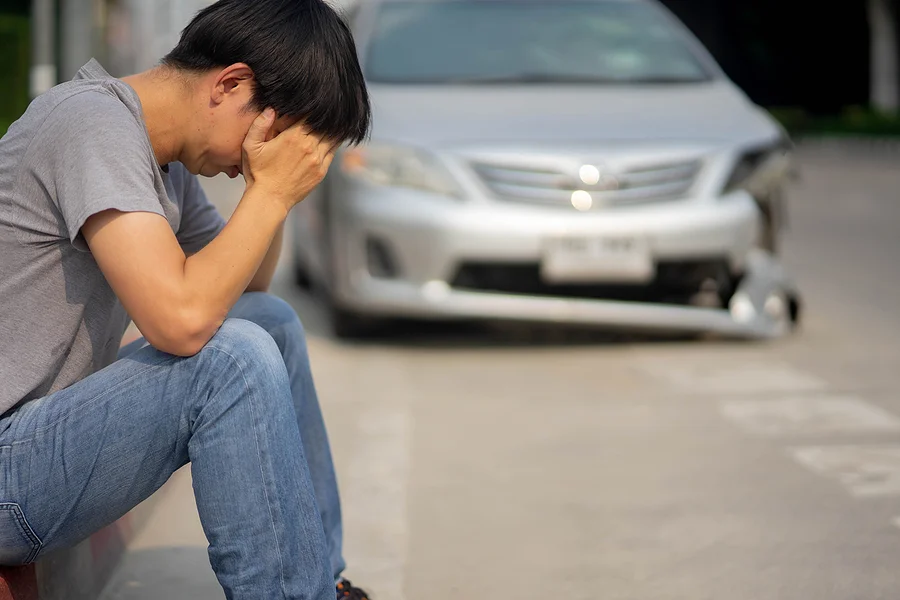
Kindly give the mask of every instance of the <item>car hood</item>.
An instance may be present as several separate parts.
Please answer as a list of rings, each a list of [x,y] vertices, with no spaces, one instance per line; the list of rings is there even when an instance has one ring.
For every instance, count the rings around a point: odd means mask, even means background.
[[[599,141],[701,141],[715,143],[738,143],[778,135],[778,129],[774,121],[727,81],[686,85],[604,86],[450,86],[370,85],[373,108],[373,139],[442,148],[468,146],[482,142],[499,143],[560,144],[595,143]]]

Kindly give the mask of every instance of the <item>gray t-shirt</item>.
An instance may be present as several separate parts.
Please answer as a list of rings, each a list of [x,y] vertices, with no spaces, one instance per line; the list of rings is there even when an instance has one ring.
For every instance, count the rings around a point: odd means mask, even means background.
[[[0,415],[20,402],[48,395],[73,384],[114,361],[129,318],[99,268],[79,231],[89,216],[111,208],[125,212],[151,212],[165,217],[186,253],[197,252],[220,232],[225,222],[205,196],[197,180],[178,162],[162,168],[157,164],[143,119],[140,102],[133,88],[111,76],[93,59],[71,80],[36,98],[0,141]]]

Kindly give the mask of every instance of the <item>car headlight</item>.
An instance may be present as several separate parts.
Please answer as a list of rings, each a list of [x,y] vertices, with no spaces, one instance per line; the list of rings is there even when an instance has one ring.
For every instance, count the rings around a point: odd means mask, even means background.
[[[351,148],[342,155],[340,167],[344,173],[376,185],[406,188],[421,190],[445,196],[461,197],[461,190],[450,172],[431,154],[423,150],[406,146],[383,144],[378,143]]]
[[[792,144],[786,139],[776,144],[747,151],[740,158],[736,163],[723,189],[723,193],[728,193],[740,189],[745,190],[755,197],[760,198],[766,197],[778,188],[791,173],[792,165]]]

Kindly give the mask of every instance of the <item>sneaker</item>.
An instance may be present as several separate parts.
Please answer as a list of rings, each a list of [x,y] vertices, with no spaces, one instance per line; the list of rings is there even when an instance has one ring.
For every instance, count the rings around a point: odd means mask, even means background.
[[[361,589],[356,587],[347,579],[343,579],[338,583],[336,585],[336,600],[369,600],[369,596],[368,593]]]

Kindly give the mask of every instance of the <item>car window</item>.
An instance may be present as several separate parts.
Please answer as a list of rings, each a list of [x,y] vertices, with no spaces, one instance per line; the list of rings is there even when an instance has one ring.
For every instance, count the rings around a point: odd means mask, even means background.
[[[556,0],[541,2],[527,1],[453,0],[441,2],[389,2],[381,4],[367,50],[365,67],[368,80],[378,83],[537,83],[545,82],[676,83],[706,81],[710,76],[692,52],[682,33],[662,11],[647,3],[596,0],[592,2]]]

